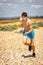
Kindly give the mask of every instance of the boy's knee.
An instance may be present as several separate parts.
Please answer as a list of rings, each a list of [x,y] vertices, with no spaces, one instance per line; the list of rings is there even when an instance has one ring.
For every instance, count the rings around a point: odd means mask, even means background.
[[[26,45],[26,42],[23,42],[24,45]]]
[[[34,47],[34,45],[35,44],[31,43],[31,46]]]

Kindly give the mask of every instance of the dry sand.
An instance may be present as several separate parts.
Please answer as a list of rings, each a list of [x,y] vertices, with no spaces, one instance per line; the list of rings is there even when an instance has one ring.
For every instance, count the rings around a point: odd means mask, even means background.
[[[28,56],[32,55],[32,50],[31,53],[28,49],[28,46],[23,45],[22,40],[23,37],[21,33],[15,33],[15,30],[10,32],[8,31],[0,31],[0,65],[43,65],[43,28],[38,28],[40,29],[35,29],[35,45],[36,57],[34,58],[35,57],[30,57]]]

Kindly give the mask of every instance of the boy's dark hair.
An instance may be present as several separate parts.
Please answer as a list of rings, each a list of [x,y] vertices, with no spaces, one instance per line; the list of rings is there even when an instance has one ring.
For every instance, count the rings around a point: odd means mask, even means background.
[[[27,13],[25,12],[23,12],[22,15],[23,16],[27,17]]]

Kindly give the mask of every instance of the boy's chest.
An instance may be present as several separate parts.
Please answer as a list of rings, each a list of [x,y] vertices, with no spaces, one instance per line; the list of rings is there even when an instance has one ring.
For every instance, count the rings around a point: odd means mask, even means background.
[[[23,26],[28,27],[29,26],[28,22],[23,21],[23,23],[22,21]]]

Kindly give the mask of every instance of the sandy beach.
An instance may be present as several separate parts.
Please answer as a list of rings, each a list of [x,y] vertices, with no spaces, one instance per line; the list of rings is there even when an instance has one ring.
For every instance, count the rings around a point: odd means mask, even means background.
[[[43,27],[38,28],[40,29],[34,29],[35,33],[35,47],[36,57],[35,58],[31,56],[32,54],[32,50],[31,53],[28,49],[28,46],[23,45],[22,41],[23,37],[22,33],[18,33],[14,31],[16,30],[10,32],[8,31],[0,31],[0,65],[43,65]]]

